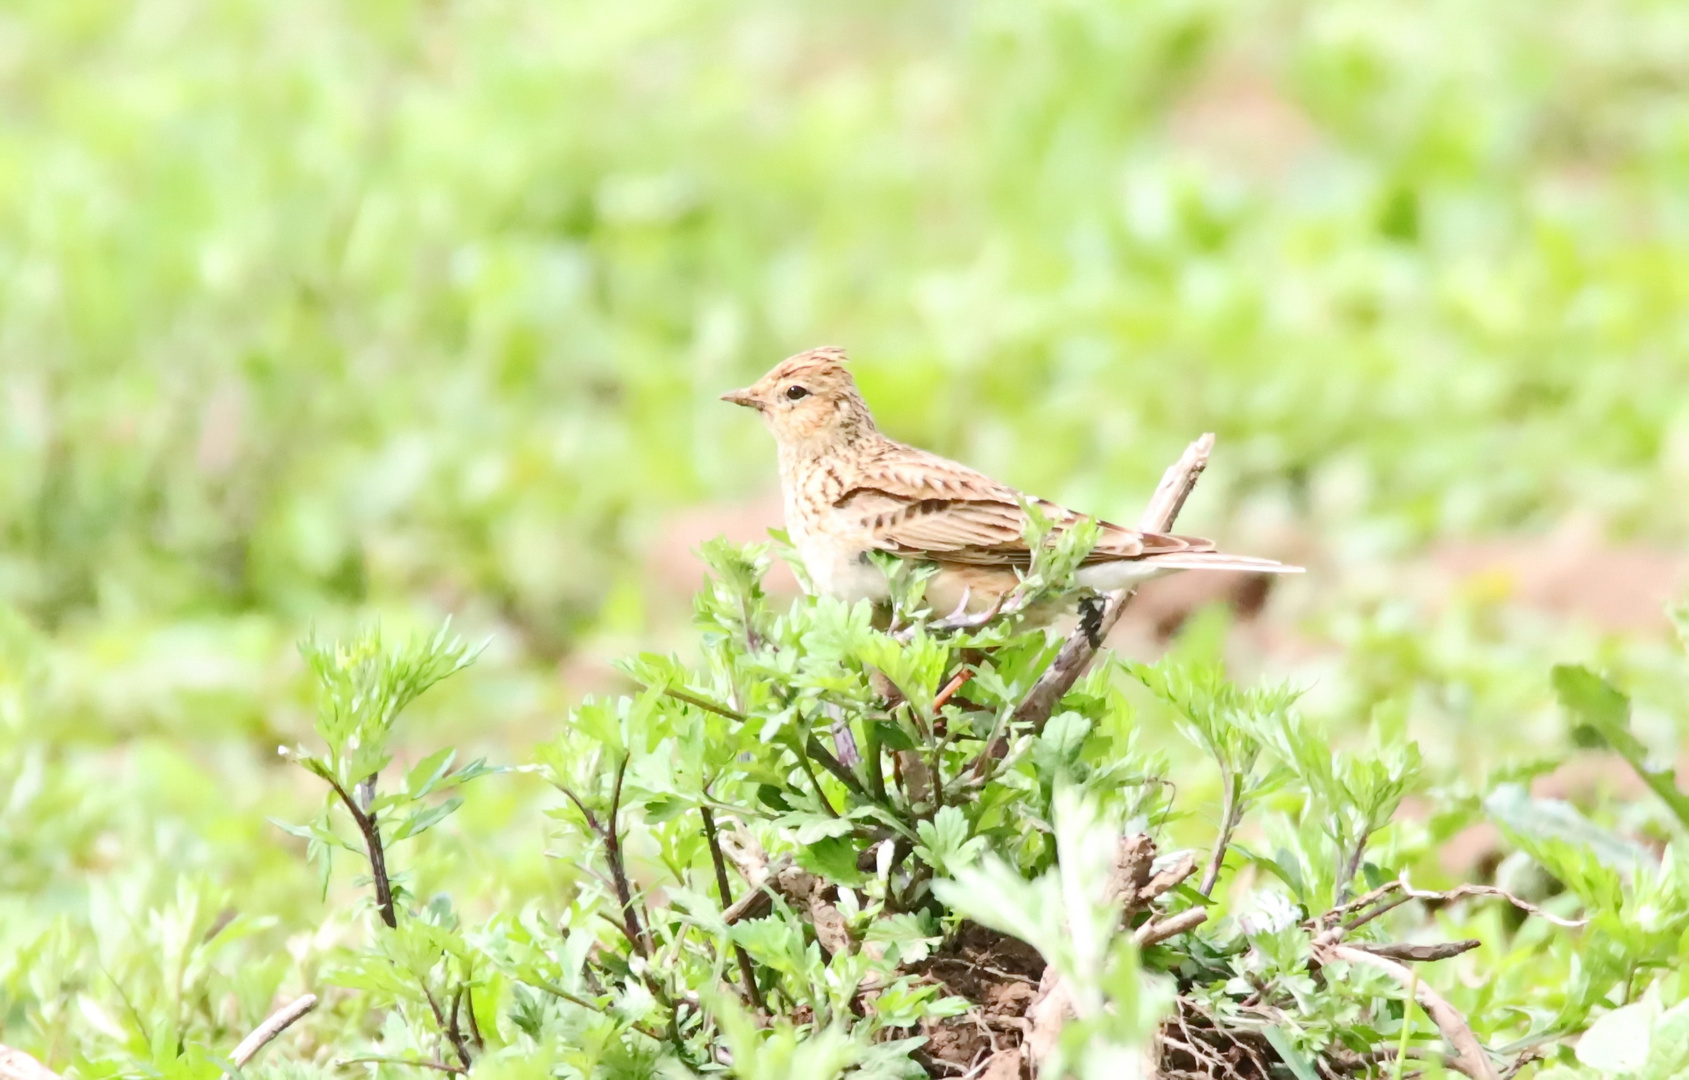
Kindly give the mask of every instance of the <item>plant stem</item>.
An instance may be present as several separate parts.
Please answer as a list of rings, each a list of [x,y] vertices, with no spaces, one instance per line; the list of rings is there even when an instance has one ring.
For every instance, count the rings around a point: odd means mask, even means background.
[[[726,869],[713,812],[707,804],[700,807],[706,838],[711,855],[721,904],[724,911],[732,905],[730,881]],[[733,947],[740,974],[748,1000],[760,1011],[766,1012],[767,1008],[756,981],[754,970],[749,955],[741,945],[734,943]]]
[[[870,718],[864,724],[864,747],[862,759],[868,787],[877,801],[883,804],[886,800],[881,741],[878,722]]]
[[[1418,969],[1411,969],[1413,977],[1409,985],[1403,1009],[1402,1026],[1399,1038],[1394,1073],[1394,1080],[1402,1080],[1412,1028],[1413,1014],[1417,1004],[1418,980]]]
[[[827,750],[812,732],[803,744],[803,753],[799,755],[812,758],[842,783],[854,794],[863,799],[867,799],[867,792],[850,770],[843,766],[833,754]]]
[[[807,756],[800,751],[795,751],[799,766],[809,782],[823,811],[830,817],[835,819],[839,817],[839,813],[833,806],[823,790]]]
[[[470,1067],[472,1060],[467,1047],[458,1028],[456,1011],[458,1002],[454,999],[453,1011],[450,1021],[425,981],[419,980],[426,1000],[436,1021],[437,1028],[446,1039],[451,1042],[465,1071]]]
[[[315,994],[305,994],[288,1005],[276,1011],[240,1043],[232,1054],[231,1059],[237,1068],[243,1068],[266,1046],[290,1026],[315,1008],[319,1000]]]
[[[689,692],[672,687],[666,686],[661,688],[661,693],[674,699],[693,706],[742,723],[749,719],[742,713]]]
[[[1230,839],[1242,815],[1243,798],[1241,789],[1244,778],[1223,767],[1222,771],[1224,785],[1222,821],[1220,831],[1215,841],[1204,876],[1198,890],[1205,897],[1210,896],[1217,882]]]
[[[631,755],[625,753],[618,765],[612,793],[612,803],[608,820],[601,833],[606,850],[606,855],[629,941],[642,957],[648,960],[652,952],[651,942],[641,925],[636,911],[619,836],[619,811],[626,771]]]
[[[325,770],[318,774],[328,781],[353,818],[363,837],[370,863],[378,910],[382,921],[390,928],[397,928],[396,907],[391,884],[385,862],[384,847],[378,823],[373,813],[365,813],[337,779]]]
[[[453,1074],[465,1075],[470,1071],[465,1067],[438,1062],[379,1056],[360,1056],[362,1057],[338,1059],[336,1065],[367,1064],[394,1064],[428,1069]]]
[[[1371,832],[1367,829],[1356,838],[1353,849],[1346,858],[1340,861],[1334,902],[1339,905],[1345,903],[1349,897],[1353,881],[1359,870]]]

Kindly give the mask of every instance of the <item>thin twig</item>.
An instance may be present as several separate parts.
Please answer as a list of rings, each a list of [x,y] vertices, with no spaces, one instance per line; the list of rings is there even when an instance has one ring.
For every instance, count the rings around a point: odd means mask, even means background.
[[[811,733],[803,745],[803,752],[812,758],[848,788],[853,794],[864,800],[868,799],[866,791],[851,771],[847,768]]]
[[[749,719],[744,714],[686,691],[670,686],[662,686],[659,691],[664,695],[693,706],[742,723]]]
[[[1396,961],[1351,946],[1336,944],[1316,948],[1323,960],[1339,959],[1355,965],[1367,966],[1391,975],[1417,1000],[1454,1049],[1456,1056],[1448,1062],[1450,1066],[1473,1080],[1500,1080],[1485,1051],[1466,1020],[1451,1004],[1427,984],[1419,980],[1415,971]]]
[[[1196,907],[1161,920],[1149,922],[1137,928],[1133,936],[1135,944],[1141,949],[1146,948],[1188,931],[1205,922],[1208,914],[1204,908]]]
[[[317,1006],[319,998],[315,995],[307,993],[274,1012],[239,1043],[230,1058],[237,1068],[243,1068],[271,1041]]]
[[[383,922],[390,928],[396,928],[396,905],[385,862],[383,841],[379,829],[379,824],[373,813],[366,813],[334,776],[321,772],[347,808],[364,839],[375,889],[378,909]]]
[[[453,994],[449,1014],[447,1037],[453,1044],[463,1064],[470,1065],[472,1058],[468,1040],[461,1026],[461,1012],[466,984],[460,983]]]
[[[619,811],[626,772],[631,755],[624,753],[617,767],[612,792],[612,803],[608,819],[600,833],[606,849],[606,857],[621,910],[628,939],[643,958],[649,960],[653,951],[651,942],[639,921],[619,837]]]
[[[1415,889],[1405,876],[1374,889],[1359,898],[1338,907],[1306,925],[1314,926],[1352,911],[1361,911],[1346,923],[1326,929],[1315,938],[1315,945],[1328,945],[1339,941],[1347,934],[1411,899],[1448,903],[1467,896],[1486,896],[1505,900],[1520,910],[1562,927],[1574,929],[1587,925],[1588,919],[1569,920],[1552,914],[1500,888],[1475,884],[1466,884],[1444,891]],[[1401,894],[1390,898],[1391,893]]]
[[[470,1038],[477,1050],[485,1051],[485,1041],[479,1028],[475,1012],[473,996],[473,983],[464,983],[466,1015],[468,1020]]]
[[[805,775],[814,791],[822,809],[828,817],[836,819],[840,816],[827,797],[806,755],[799,751],[796,755],[800,769]],[[815,742],[815,746],[819,746],[819,742]]]
[[[1040,677],[1016,710],[1015,720],[1030,725],[1034,732],[1040,732],[1060,700],[1071,688],[1089,664],[1103,640],[1118,621],[1134,591],[1131,587],[1109,593],[1093,625],[1081,625],[1066,639],[1055,659]],[[1206,465],[1214,443],[1213,434],[1205,434],[1188,446],[1181,458],[1167,470],[1139,521],[1139,529],[1146,532],[1164,533],[1171,530],[1180,511]]]
[[[341,1067],[358,1064],[391,1064],[418,1067],[452,1074],[467,1075],[469,1071],[467,1067],[440,1062],[381,1056],[362,1056],[358,1057],[338,1059],[335,1063],[337,1067]]]
[[[1352,946],[1367,952],[1399,961],[1432,962],[1453,958],[1480,947],[1481,942],[1475,939],[1466,939],[1461,941],[1426,945],[1416,945],[1400,943],[1383,943],[1357,942]]]
[[[1441,892],[1415,889],[1404,877],[1402,883],[1408,894],[1415,899],[1449,902],[1468,896],[1485,896],[1503,899],[1522,911],[1564,928],[1582,928],[1588,924],[1589,919],[1566,919],[1552,914],[1500,888],[1476,884],[1463,884],[1451,890]]]
[[[941,690],[934,700],[932,709],[935,714],[973,677],[973,670],[964,666]]]
[[[1209,897],[1217,883],[1231,837],[1242,815],[1244,801],[1240,790],[1244,777],[1223,766],[1223,807],[1221,828],[1217,836],[1201,883],[1198,890],[1202,896]]]
[[[721,904],[724,910],[732,906],[731,889],[712,809],[705,805],[700,807],[707,842],[711,855]],[[766,1012],[767,1008],[760,991],[749,955],[741,945],[734,943],[734,950],[740,974],[748,1000],[761,1012]]]
[[[1356,840],[1352,851],[1346,860],[1339,860],[1336,899],[1340,904],[1347,900],[1355,878],[1359,871],[1367,844],[1373,831],[1367,828]]]
[[[454,1032],[455,1018],[449,1022],[444,1011],[424,979],[419,979],[425,998],[435,1020],[437,1028],[443,1037],[451,1041],[465,1070],[470,1066],[471,1058],[459,1035]]]

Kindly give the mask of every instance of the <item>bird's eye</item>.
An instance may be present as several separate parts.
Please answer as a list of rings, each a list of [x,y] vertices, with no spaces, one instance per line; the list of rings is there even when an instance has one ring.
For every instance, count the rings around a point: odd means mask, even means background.
[[[811,394],[806,388],[800,385],[793,385],[788,388],[785,395],[788,400],[793,401],[797,401]]]

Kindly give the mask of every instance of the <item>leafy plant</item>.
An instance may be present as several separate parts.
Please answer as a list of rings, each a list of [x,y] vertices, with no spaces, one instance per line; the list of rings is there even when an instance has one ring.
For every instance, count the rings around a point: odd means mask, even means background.
[[[879,623],[869,605],[810,598],[775,612],[760,584],[771,553],[766,546],[705,545],[713,573],[696,601],[702,662],[647,654],[625,664],[636,695],[585,701],[554,740],[539,748],[539,772],[559,794],[551,853],[588,870],[544,916],[541,907],[463,930],[446,899],[409,907],[401,886],[387,892],[405,916],[337,969],[338,983],[393,1009],[377,1049],[355,1056],[429,1062],[432,1068],[495,1068],[516,1058],[550,1061],[560,1076],[930,1076],[985,1066],[1007,1074],[1102,1077],[1155,1068],[1166,1075],[1369,1075],[1440,1056],[1474,1077],[1500,1075],[1495,1057],[1518,1064],[1585,1028],[1612,994],[1666,986],[1652,977],[1689,924],[1689,896],[1670,853],[1659,868],[1603,866],[1594,825],[1552,836],[1528,826],[1517,841],[1571,890],[1554,906],[1586,912],[1582,920],[1482,884],[1417,888],[1402,857],[1374,851],[1406,794],[1418,788],[1420,760],[1410,743],[1337,753],[1295,710],[1298,694],[1230,683],[1216,666],[1128,665],[1223,778],[1218,825],[1200,860],[1196,851],[1161,850],[1176,802],[1137,742],[1138,722],[1109,662],[1060,697],[1045,722],[1016,717],[1057,650],[1041,633],[1022,628],[1016,603],[998,619],[947,632],[920,605],[917,580],[899,582],[903,618]],[[450,813],[418,801],[486,770],[437,754],[415,767],[403,793],[366,804],[347,797],[386,763],[382,741],[402,707],[471,654],[442,636],[390,655],[370,636],[347,647],[310,647],[325,695],[320,725],[328,754],[301,762],[331,785],[330,804],[352,817],[366,843],[338,842],[326,817],[301,831],[321,853],[334,844],[370,855],[386,821],[395,839]],[[1513,966],[1586,958],[1552,1015],[1487,1002],[1487,1014],[1467,1015],[1414,967],[1481,949]],[[1528,920],[1499,937],[1448,943],[1392,940],[1387,929],[1417,908],[1499,899]],[[1216,891],[1227,866],[1266,872],[1230,895]],[[1276,846],[1270,858],[1237,841],[1255,820]]]

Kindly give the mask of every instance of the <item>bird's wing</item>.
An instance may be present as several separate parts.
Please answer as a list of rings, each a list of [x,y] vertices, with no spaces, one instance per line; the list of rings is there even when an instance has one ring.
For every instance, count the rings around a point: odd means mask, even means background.
[[[1025,540],[1026,514],[1017,491],[965,466],[913,448],[900,446],[861,468],[849,487],[834,503],[835,510],[847,516],[848,523],[866,533],[875,547],[901,556],[968,565],[1024,567],[1031,563],[1031,552]],[[1143,532],[1099,521],[1103,536],[1085,562],[1091,563],[1214,550],[1207,540]],[[1080,514],[1046,501],[1031,499],[1052,520],[1058,532],[1082,519]]]

